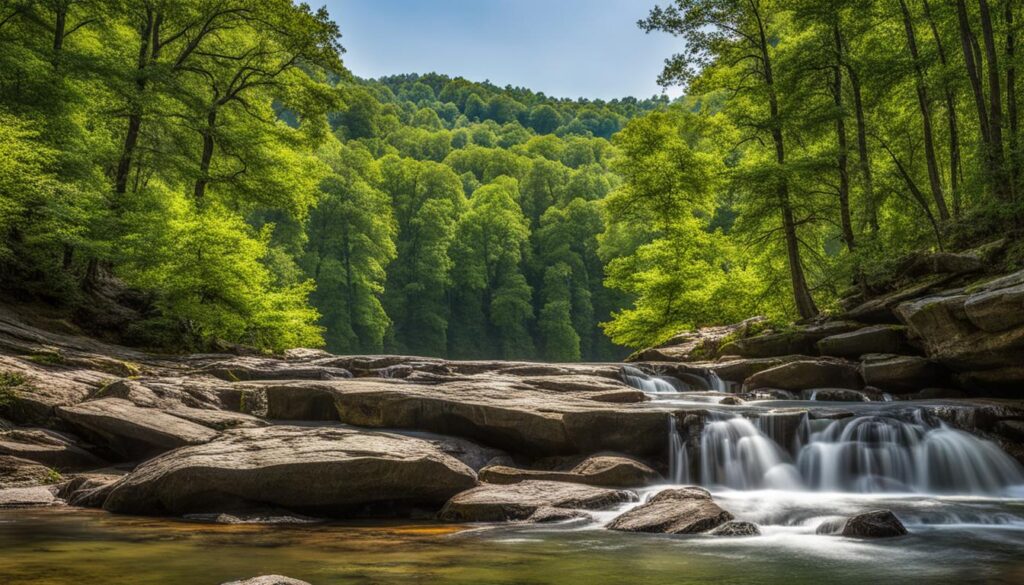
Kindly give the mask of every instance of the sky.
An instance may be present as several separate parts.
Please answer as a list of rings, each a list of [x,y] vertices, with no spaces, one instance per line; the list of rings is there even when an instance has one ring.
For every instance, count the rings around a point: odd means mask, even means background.
[[[556,97],[606,99],[628,96],[649,97],[662,91],[655,81],[667,56],[679,51],[680,41],[665,33],[646,34],[635,25],[656,4],[656,0],[310,0],[313,6],[324,2],[341,29],[347,68],[360,77],[373,78],[391,74],[436,72],[499,85],[523,86]],[[667,93],[674,97],[682,93],[674,88]]]

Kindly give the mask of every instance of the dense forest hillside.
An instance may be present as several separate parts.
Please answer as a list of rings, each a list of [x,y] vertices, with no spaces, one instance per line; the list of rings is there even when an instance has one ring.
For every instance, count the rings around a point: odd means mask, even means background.
[[[1020,17],[1014,2],[768,1],[680,0],[653,11],[640,28],[680,37],[680,53],[667,59],[662,84],[683,84],[689,97],[670,104],[668,99],[572,100],[436,74],[360,80],[344,69],[339,27],[325,12],[287,1],[6,0],[0,4],[0,276],[6,294],[89,313],[113,287],[133,312],[120,321],[101,321],[128,343],[176,350],[235,342],[271,350],[321,344],[338,353],[394,352],[460,358],[614,359],[687,328],[736,321],[757,313],[782,322],[836,311],[838,299],[892,278],[896,259],[913,251],[970,247],[1002,233],[1019,240],[1024,184],[1017,78]],[[1010,260],[1024,255],[1015,243]]]

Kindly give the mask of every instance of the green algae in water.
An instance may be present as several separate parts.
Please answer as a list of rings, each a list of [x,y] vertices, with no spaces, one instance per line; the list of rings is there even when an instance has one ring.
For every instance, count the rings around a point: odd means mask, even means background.
[[[54,508],[38,510],[0,511],[0,583],[43,585],[102,583],[106,585],[212,584],[264,574],[283,574],[319,585],[380,583],[411,584],[564,584],[568,585],[718,583],[827,583],[1024,582],[1024,531],[1003,526],[972,528],[969,543],[959,531],[916,526],[912,536],[889,542],[860,542],[782,530],[757,538],[671,537],[615,533],[593,528],[515,526],[485,529],[437,524],[216,525],[109,515],[98,511]]]

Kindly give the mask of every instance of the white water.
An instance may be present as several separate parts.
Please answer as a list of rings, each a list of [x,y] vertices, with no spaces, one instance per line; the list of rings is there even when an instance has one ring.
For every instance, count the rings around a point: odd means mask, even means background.
[[[909,415],[863,415],[837,420],[813,420],[805,416],[794,433],[782,416],[766,415],[753,420],[738,416],[709,420],[705,425],[697,445],[688,445],[673,426],[670,447],[670,476],[674,483],[693,483],[717,489],[811,491],[867,493],[910,493],[999,495],[1024,484],[1024,468],[992,443],[926,418],[920,410]]]
[[[630,366],[623,366],[621,372],[622,377],[624,382],[633,387],[652,394],[672,393],[679,392],[680,388],[676,385],[681,383],[680,382],[667,376],[650,375],[637,368]]]

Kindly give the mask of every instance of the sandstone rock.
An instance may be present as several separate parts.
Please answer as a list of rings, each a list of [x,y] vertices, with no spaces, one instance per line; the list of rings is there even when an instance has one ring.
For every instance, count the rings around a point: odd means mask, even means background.
[[[827,387],[852,389],[857,390],[865,387],[857,368],[848,362],[828,359],[821,359],[791,362],[762,371],[747,378],[743,384],[744,391],[762,388],[772,388],[788,390],[800,390]]]
[[[785,356],[794,354],[803,355],[817,355],[817,342],[824,338],[856,330],[860,325],[854,322],[838,321],[830,321],[825,323],[802,327],[791,331],[767,334],[734,341],[720,348],[720,354],[725,355],[735,355],[747,358],[761,358]]]
[[[906,328],[902,326],[888,325],[876,325],[837,335],[824,338],[818,341],[817,346],[821,355],[831,356],[855,359],[863,355],[873,353],[898,353],[905,352],[909,347],[906,336]]]
[[[617,490],[557,481],[524,481],[510,485],[485,484],[454,496],[445,505],[440,514],[441,520],[457,522],[494,522],[526,519],[542,508],[562,508],[595,510],[608,509],[624,502],[635,501],[636,493],[626,490]]]
[[[867,384],[891,392],[911,392],[942,383],[949,377],[942,368],[925,358],[914,356],[904,356],[881,354],[869,354],[864,357],[861,367],[862,376]]]
[[[68,435],[45,429],[13,429],[0,432],[0,455],[9,455],[37,462],[55,469],[65,470],[95,469],[106,465],[105,461],[80,447],[77,439]]]
[[[767,321],[765,317],[754,317],[736,324],[703,328],[678,334],[659,346],[638,351],[627,358],[628,362],[651,361],[700,361],[717,356],[721,345],[731,340],[746,338],[755,331],[764,326]]]
[[[0,489],[13,488],[23,488],[51,484],[59,480],[60,476],[48,468],[32,461],[10,456],[0,456]]]
[[[56,498],[51,488],[43,486],[37,486],[35,487],[24,487],[18,488],[0,489],[0,509],[52,506],[61,503]]]
[[[335,420],[362,427],[409,429],[463,437],[513,453],[537,456],[613,451],[642,456],[661,453],[668,439],[665,414],[654,409],[628,408],[632,405],[613,406],[581,398],[572,393],[540,391],[513,379],[493,376],[429,385],[395,380],[365,379],[325,382],[299,382],[263,385],[268,418],[287,420]]]
[[[338,428],[277,426],[227,431],[211,443],[181,448],[143,464],[115,484],[103,507],[112,512],[136,514],[181,514],[243,509],[254,506],[283,508],[312,515],[347,516],[358,514],[390,514],[417,506],[438,507],[454,494],[473,487],[477,481],[471,469],[424,440],[397,435]]]
[[[221,585],[310,585],[310,583],[296,579],[278,575],[266,575],[248,579],[228,582]]]
[[[900,521],[890,510],[875,510],[850,517],[846,522],[841,534],[845,537],[864,538],[880,538],[900,536],[909,533]]]
[[[125,400],[116,398],[106,398],[58,408],[57,413],[60,418],[86,435],[95,437],[116,453],[129,458],[155,454],[183,446],[204,443],[213,439],[218,434],[209,428],[155,409],[140,408]]]
[[[581,510],[563,508],[547,507],[543,507],[538,509],[527,518],[527,522],[538,523],[548,523],[563,522],[579,520],[593,520],[593,516]]]
[[[226,381],[267,380],[327,380],[347,378],[351,378],[352,374],[348,370],[330,365],[324,365],[313,362],[297,362],[272,358],[239,357],[210,365],[203,369],[204,372]]]
[[[623,456],[597,455],[586,459],[568,472],[520,469],[504,466],[493,466],[485,468],[480,472],[480,480],[488,483],[509,484],[530,480],[542,480],[559,481],[606,487],[642,487],[662,480],[661,475],[643,463]]]
[[[706,532],[718,527],[733,519],[732,515],[715,504],[708,493],[704,490],[689,488],[664,490],[660,492],[645,503],[615,518],[607,527],[612,530],[632,532],[645,532],[675,534],[692,534]]]
[[[754,523],[742,521],[729,521],[710,532],[712,536],[736,537],[759,536],[761,532],[758,526]]]

